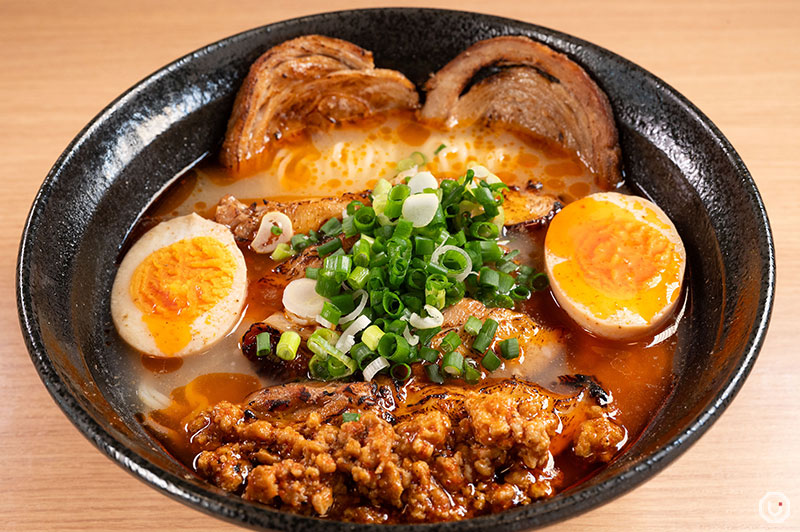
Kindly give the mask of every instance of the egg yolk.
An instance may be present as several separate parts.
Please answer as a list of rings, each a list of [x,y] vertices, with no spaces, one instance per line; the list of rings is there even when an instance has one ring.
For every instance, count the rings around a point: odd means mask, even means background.
[[[663,309],[675,301],[679,294],[682,259],[674,243],[666,236],[673,230],[651,209],[632,200],[627,208],[608,201],[599,201],[590,196],[568,205],[552,221],[547,233],[545,245],[549,252],[556,256],[558,263],[551,269],[565,295],[575,302],[584,305],[598,318],[605,319],[613,316],[621,310],[630,311],[649,322]]]
[[[152,335],[159,350],[166,355],[175,354],[188,345],[192,338],[191,324],[200,316],[210,310],[230,293],[233,283],[236,264],[234,258],[224,245],[215,238],[205,236],[181,240],[153,252],[138,265],[132,276],[130,291],[134,304],[142,312],[144,321]]]

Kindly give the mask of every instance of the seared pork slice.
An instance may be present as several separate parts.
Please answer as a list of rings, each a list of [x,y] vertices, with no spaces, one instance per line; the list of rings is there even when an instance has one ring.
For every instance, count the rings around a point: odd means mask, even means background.
[[[595,174],[598,185],[607,189],[614,188],[621,180],[618,135],[608,98],[582,68],[567,57],[542,44],[521,36],[504,36],[478,42],[460,54],[434,75],[426,84],[426,101],[421,113],[423,119],[447,127],[479,121],[489,125],[499,123],[553,141],[579,156],[585,165]],[[488,67],[501,67],[500,71],[476,83],[462,96],[464,90],[479,71]]]
[[[237,95],[220,156],[223,165],[234,170],[242,170],[273,142],[309,127],[326,127],[336,122],[356,119],[395,109],[414,109],[418,107],[418,94],[413,84],[396,70],[375,69],[371,53],[349,42],[319,35],[307,35],[283,43],[270,49],[254,62]]]
[[[526,187],[512,187],[504,192],[504,201],[503,206],[505,227],[511,230],[517,230],[544,224],[550,220],[563,205],[552,195],[540,193],[533,184]]]
[[[532,379],[565,349],[565,331],[545,327],[537,323],[528,315],[505,308],[488,308],[482,303],[473,299],[465,298],[443,311],[444,320],[441,332],[432,339],[432,347],[438,347],[444,337],[451,331],[457,332],[463,341],[457,349],[465,358],[472,358],[479,363],[483,355],[475,352],[470,347],[474,338],[462,329],[469,317],[473,316],[484,322],[488,317],[498,322],[495,338],[490,347],[498,356],[500,355],[499,342],[511,338],[518,338],[520,353],[518,359],[504,360],[502,366],[490,374],[494,377],[517,377],[525,379]]]
[[[479,386],[440,385],[420,386],[412,382],[401,388],[388,379],[380,378],[374,383],[297,383],[266,388],[251,395],[242,406],[224,402],[207,409],[186,425],[187,440],[197,454],[196,472],[223,489],[242,492],[244,498],[278,508],[353,521],[374,522],[373,515],[384,515],[401,522],[427,522],[452,520],[500,511],[553,495],[560,482],[559,455],[568,451],[590,459],[611,460],[625,443],[626,433],[584,388],[571,395],[558,395],[526,382],[510,379]]]
[[[342,212],[350,202],[356,200],[368,205],[370,204],[369,191],[358,193],[346,193],[339,197],[333,197],[285,202],[272,201],[264,200],[247,205],[231,195],[224,196],[217,205],[215,213],[215,221],[229,227],[238,241],[243,242],[248,242],[252,240],[257,232],[263,215],[269,212],[278,211],[288,216],[292,220],[293,233],[307,233],[311,230],[317,230],[330,218],[342,219]]]

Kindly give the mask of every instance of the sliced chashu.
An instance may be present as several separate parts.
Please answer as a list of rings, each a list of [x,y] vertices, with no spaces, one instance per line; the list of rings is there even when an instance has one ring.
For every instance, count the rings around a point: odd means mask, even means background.
[[[553,196],[541,193],[533,183],[529,183],[527,187],[512,187],[505,191],[503,207],[505,227],[511,230],[516,230],[541,225],[548,222],[563,205]]]
[[[460,336],[462,343],[457,349],[464,357],[474,359],[485,373],[487,372],[479,365],[484,353],[478,353],[470,348],[475,337],[463,330],[464,325],[471,315],[483,321],[490,318],[498,323],[496,334],[490,347],[503,362],[499,368],[491,373],[491,377],[517,377],[525,379],[532,379],[552,362],[565,348],[565,334],[562,330],[548,328],[538,323],[528,315],[505,308],[489,308],[477,300],[466,298],[443,311],[444,320],[441,332],[432,340],[431,345],[436,348],[450,331],[454,331]],[[498,343],[509,338],[517,338],[521,354],[516,358],[508,361],[502,358]]]
[[[553,141],[579,156],[585,165],[595,174],[598,185],[609,190],[621,181],[618,135],[607,96],[578,64],[547,46],[522,36],[504,36],[478,42],[457,56],[434,75],[426,84],[427,97],[421,115],[424,120],[448,127],[479,121],[489,125],[499,123]],[[462,96],[464,90],[480,70],[488,67],[507,67],[476,83]]]
[[[229,227],[238,241],[243,242],[251,242],[257,232],[262,218],[266,213],[275,211],[283,213],[291,219],[293,234],[301,233],[306,234],[311,230],[319,230],[321,226],[331,218],[337,218],[341,220],[343,212],[351,201],[358,201],[370,205],[369,192],[361,193],[346,193],[339,197],[332,197],[284,202],[264,200],[247,205],[231,195],[224,196],[217,205],[215,212],[215,221]]]
[[[250,395],[243,406],[256,417],[281,425],[304,422],[312,412],[318,414],[322,423],[341,423],[341,414],[345,412],[372,413],[394,425],[406,423],[433,410],[443,413],[450,419],[450,426],[457,427],[460,420],[470,415],[470,402],[491,397],[497,405],[516,410],[523,403],[532,408],[556,414],[560,422],[555,435],[551,438],[549,449],[554,456],[571,447],[589,427],[584,422],[596,419],[607,420],[610,429],[620,429],[607,416],[614,406],[598,398],[597,390],[603,390],[598,383],[590,381],[578,386],[573,394],[558,394],[526,381],[515,379],[492,379],[478,385],[466,386],[460,383],[429,384],[412,381],[398,388],[397,382],[385,377],[378,377],[370,382],[334,383],[300,382],[265,388]],[[619,447],[622,430],[614,430],[615,438],[608,438],[607,453],[597,455],[608,461]],[[495,412],[502,417],[504,412]]]
[[[308,35],[287,41],[270,49],[254,62],[236,97],[220,156],[223,165],[234,170],[242,170],[258,156],[270,143],[298,132],[310,126],[322,127],[337,122],[356,119],[395,109],[414,109],[418,107],[418,94],[413,84],[397,71],[374,68],[372,53],[349,42],[319,35]]]

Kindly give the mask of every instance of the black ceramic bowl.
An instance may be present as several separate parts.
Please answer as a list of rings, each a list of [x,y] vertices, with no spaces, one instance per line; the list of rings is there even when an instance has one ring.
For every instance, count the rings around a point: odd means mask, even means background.
[[[324,14],[277,23],[231,37],[182,58],[153,74],[112,103],[79,134],[54,165],[34,202],[22,239],[18,265],[18,300],[20,321],[34,365],[56,402],[85,436],[123,468],[170,496],[203,511],[246,526],[291,530],[361,530],[369,527],[331,522],[279,512],[253,504],[208,485],[163,451],[135,419],[135,391],[124,375],[120,340],[114,332],[109,313],[109,294],[121,245],[138,218],[178,172],[204,154],[218,150],[235,93],[251,62],[269,47],[302,34],[319,33],[346,39],[375,52],[376,65],[400,70],[418,85],[474,41],[505,34],[525,34],[569,55],[583,66],[609,95],[619,128],[627,180],[657,202],[675,223],[685,243],[691,268],[692,305],[688,317],[690,344],[677,356],[680,364],[675,389],[656,418],[626,453],[592,479],[551,499],[511,511],[458,523],[396,527],[432,530],[513,530],[541,525],[572,516],[614,498],[646,480],[678,456],[706,430],[730,402],[751,369],[766,332],[774,293],[775,271],[774,251],[767,216],[752,178],[731,145],[701,112],[658,78],[610,52],[570,36],[521,22],[465,12],[411,9],[374,9]]]

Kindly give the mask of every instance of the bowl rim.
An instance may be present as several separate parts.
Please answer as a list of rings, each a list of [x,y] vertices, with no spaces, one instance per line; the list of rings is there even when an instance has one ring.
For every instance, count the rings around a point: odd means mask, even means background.
[[[396,530],[481,530],[500,526],[507,531],[530,526],[533,518],[537,527],[572,517],[627,493],[660,471],[684,452],[715,422],[737,394],[752,368],[764,341],[768,327],[775,297],[776,265],[774,242],[765,206],[751,174],[731,144],[712,121],[684,96],[649,71],[602,47],[562,32],[520,20],[482,13],[451,9],[379,7],[323,12],[274,22],[226,37],[180,57],[142,79],[108,104],[75,136],[50,169],[32,203],[21,237],[16,268],[16,291],[19,320],[25,343],[34,366],[52,398],[79,431],[103,453],[132,475],[176,500],[210,515],[240,525],[254,528],[275,527],[297,530],[305,526],[324,524],[326,530],[366,530],[378,527]],[[325,520],[283,512],[248,502],[240,498],[196,486],[146,460],[103,428],[76,399],[59,375],[47,354],[32,304],[30,285],[30,254],[34,244],[32,236],[41,221],[41,211],[60,176],[60,172],[97,127],[129,100],[184,64],[270,28],[283,24],[308,24],[325,17],[376,11],[403,13],[424,11],[432,16],[448,15],[477,16],[497,24],[506,24],[539,32],[585,47],[592,48],[639,72],[684,107],[716,141],[741,178],[741,184],[759,218],[758,237],[765,274],[761,279],[757,316],[736,370],[708,407],[693,417],[683,432],[666,443],[654,454],[635,467],[588,488],[509,511],[458,521],[431,524],[367,525]]]

